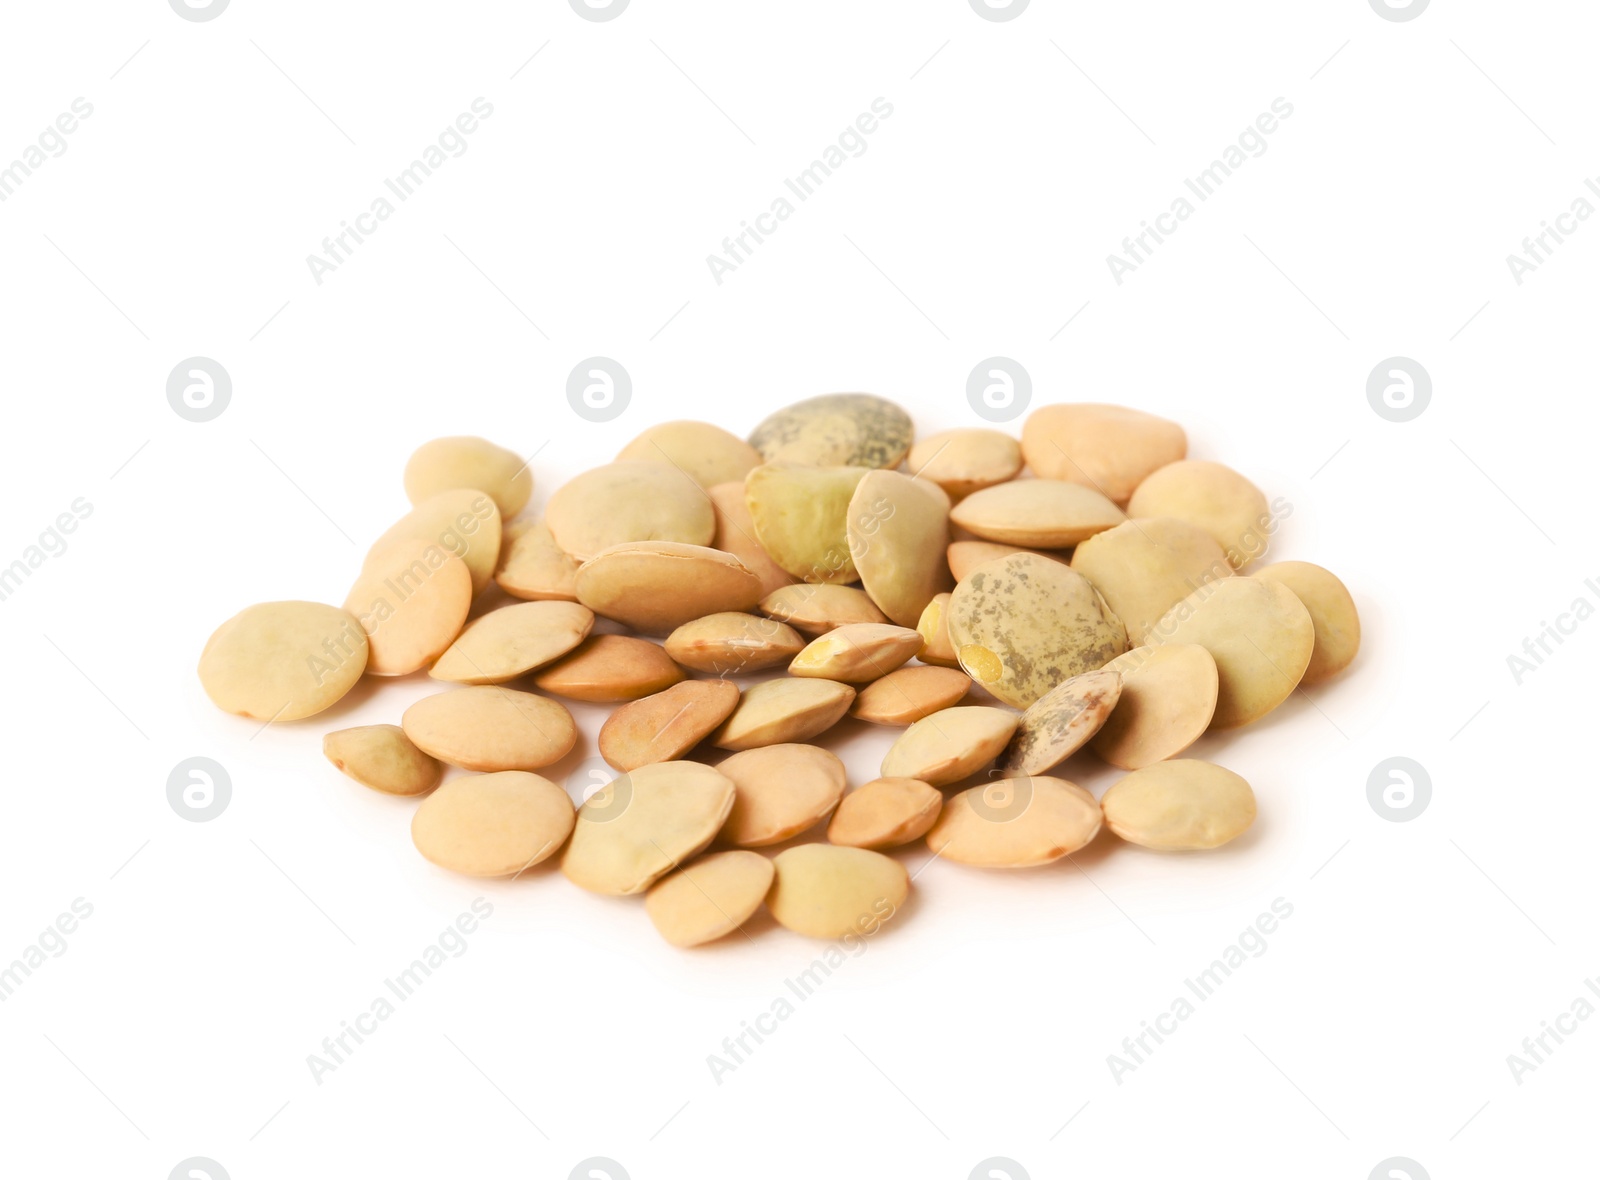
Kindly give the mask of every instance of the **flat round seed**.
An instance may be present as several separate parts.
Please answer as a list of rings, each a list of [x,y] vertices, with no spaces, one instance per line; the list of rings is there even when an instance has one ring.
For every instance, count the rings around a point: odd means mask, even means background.
[[[915,656],[923,646],[923,636],[914,629],[886,624],[862,623],[839,627],[811,641],[791,662],[788,670],[791,675],[816,677],[853,683],[863,683],[881,678]]]
[[[917,628],[925,643],[918,657],[922,663],[955,670],[961,667],[948,629],[949,605],[953,595],[949,593],[941,593],[928,603],[919,617]]]
[[[938,484],[954,501],[978,490],[1013,479],[1021,470],[1023,459],[1018,441],[1001,431],[979,428],[964,428],[941,432],[919,440],[910,450],[906,464],[917,478]]]
[[[912,666],[898,669],[859,690],[849,714],[857,719],[877,724],[907,726],[931,714],[955,705],[966,697],[972,686],[972,680],[959,670],[941,667]]]
[[[954,783],[977,772],[994,760],[1005,748],[1017,727],[1020,717],[1007,710],[985,706],[957,706],[938,711],[914,723],[900,735],[884,756],[880,770],[882,777],[913,778],[938,786]]]
[[[1054,777],[1034,776],[996,780],[966,790],[948,800],[927,839],[930,850],[947,859],[972,866],[994,868],[1025,868],[1051,863],[1088,845],[1101,828],[1102,812],[1090,792],[1072,782]]]
[[[1161,468],[1142,481],[1127,505],[1131,517],[1171,517],[1194,524],[1209,533],[1224,551],[1230,564],[1237,570],[1266,550],[1273,519],[1266,496],[1241,474],[1217,462],[1184,459]]]
[[[760,580],[764,596],[781,588],[794,584],[796,580],[773,561],[757,539],[755,526],[745,499],[744,482],[742,478],[737,482],[719,484],[708,489],[715,515],[715,530],[712,547],[737,556]]]
[[[720,676],[745,674],[785,664],[803,649],[805,642],[793,628],[774,619],[740,612],[720,612],[682,624],[665,639],[664,648],[673,661],[687,668]]]
[[[1229,578],[1202,587],[1173,607],[1156,625],[1148,639],[1152,646],[1195,643],[1205,648],[1216,662],[1219,680],[1218,697],[1212,723],[1214,728],[1235,728],[1260,718],[1282,703],[1296,689],[1309,662],[1314,644],[1314,628],[1309,614],[1290,588],[1277,582],[1252,578]]]
[[[683,623],[717,612],[749,610],[761,599],[761,585],[758,577],[733,555],[712,548],[668,542],[634,542],[606,549],[582,565],[576,580],[578,600],[597,613],[643,633],[665,635]]]
[[[746,501],[758,541],[776,564],[792,576],[808,583],[844,583],[857,579],[847,533],[847,522],[851,498],[867,469],[863,467],[817,467],[788,463],[774,463],[755,468],[745,480]]]
[[[951,510],[951,521],[983,539],[1022,546],[1053,548],[1072,546],[1127,519],[1121,509],[1093,488],[1065,481],[1036,479],[1007,482],[973,493]]]
[[[848,508],[847,539],[853,562],[865,591],[892,621],[911,628],[933,596],[951,586],[942,555],[948,540],[949,498],[935,485],[891,471],[871,471],[858,482]]]
[[[1110,764],[1130,771],[1176,756],[1197,740],[1211,724],[1217,700],[1218,676],[1216,663],[1205,648],[1195,644],[1175,643],[1163,646],[1135,648],[1107,664],[1104,671],[1121,673],[1122,691],[1109,718],[1091,740],[1091,749]]]
[[[785,587],[768,593],[757,606],[763,614],[789,625],[799,632],[813,637],[851,623],[886,623],[888,619],[865,592],[857,587],[847,586],[802,584]]]
[[[943,794],[926,782],[909,778],[878,778],[847,794],[835,812],[827,831],[828,842],[838,845],[875,849],[887,848],[906,844],[926,834],[937,819],[943,804]]]
[[[1102,803],[1106,824],[1116,835],[1134,844],[1161,851],[1203,850],[1218,847],[1245,832],[1256,818],[1256,801],[1251,787],[1242,777],[1221,767],[1201,760],[1182,759],[1157,763],[1129,774],[1106,791]]]
[[[439,492],[423,500],[382,535],[369,552],[368,561],[381,560],[388,543],[400,539],[423,540],[461,558],[471,574],[473,594],[481,592],[491,579],[497,565],[502,537],[502,517],[492,496],[473,488],[458,488]]]
[[[1254,576],[1279,582],[1289,587],[1307,608],[1312,620],[1314,632],[1313,653],[1300,683],[1313,684],[1325,680],[1344,670],[1354,659],[1360,646],[1360,622],[1355,603],[1345,585],[1330,571],[1309,562],[1286,561],[1269,565],[1255,572]]]
[[[560,548],[581,562],[615,545],[640,541],[671,541],[694,545],[709,545],[715,530],[714,513],[703,489],[670,463],[631,461],[606,465],[581,473],[553,493],[546,506],[545,521]]]
[[[1024,713],[1016,732],[1000,763],[1000,769],[1008,775],[1038,775],[1059,764],[1089,741],[1110,716],[1122,692],[1122,678],[1119,672],[1106,668],[1072,677],[1042,697]]]
[[[812,843],[788,849],[774,857],[775,880],[767,899],[768,908],[780,925],[804,936],[827,940],[873,934],[894,915],[909,895],[909,876],[901,864],[883,854],[863,849]]]
[[[910,448],[914,430],[910,417],[899,405],[866,393],[841,393],[818,396],[796,403],[769,415],[752,433],[749,440],[767,461],[782,461],[822,466],[845,465],[890,469],[898,467]]]
[[[1056,552],[1031,549],[1019,546],[985,541],[958,541],[950,544],[946,551],[947,564],[954,579],[959,582],[979,566],[1015,553],[1031,553],[1065,564],[1070,560],[1070,552]]]
[[[472,576],[463,560],[432,542],[414,538],[399,538],[380,547],[369,558],[346,598],[345,609],[357,617],[369,638],[368,672],[375,675],[405,675],[429,665],[451,644],[465,623],[473,595]]]
[[[529,502],[534,484],[531,469],[516,453],[477,437],[460,436],[440,438],[423,444],[412,454],[405,467],[404,482],[406,494],[414,506],[440,492],[463,488],[475,489],[492,496],[503,518],[513,518]]]
[[[603,724],[598,735],[598,748],[605,761],[626,772],[650,763],[672,761],[682,758],[732,713],[739,700],[739,689],[728,681],[685,680],[659,693],[619,706]]]
[[[344,774],[363,785],[388,794],[409,796],[423,794],[437,786],[442,773],[441,764],[417,748],[398,726],[383,724],[349,728],[328,733],[323,740],[323,752],[330,762]]]
[[[291,721],[318,713],[340,700],[360,678],[368,661],[369,641],[357,618],[343,609],[319,603],[288,601],[252,605],[222,624],[208,639],[199,661],[198,672],[203,688],[214,703],[227,712],[264,720]]]
[[[539,769],[564,757],[576,743],[577,729],[571,714],[559,703],[527,693],[496,686],[474,686],[455,689],[416,701],[402,715],[401,725],[407,737],[424,752],[447,763],[480,772]]]
[[[538,672],[534,679],[535,685],[546,692],[576,700],[602,703],[633,700],[661,691],[684,679],[684,674],[660,646],[647,640],[626,636],[604,634],[592,635],[569,654]]]
[[[435,663],[430,673],[433,678],[463,684],[491,684],[502,683],[554,661],[574,649],[589,635],[595,616],[586,606],[562,601],[531,601],[492,610],[470,623]]]
[[[738,706],[723,725],[711,735],[712,744],[723,749],[738,751],[781,743],[805,741],[826,731],[843,716],[855,698],[855,690],[849,685],[823,679],[784,677],[758,683],[745,690]]]
[[[475,877],[513,876],[557,853],[574,828],[573,804],[564,790],[546,778],[522,770],[456,777],[445,783],[421,803],[413,817],[411,828],[414,845],[427,860],[445,869]]]
[[[712,768],[695,762],[675,761],[646,765],[620,776],[591,796],[578,811],[576,824],[562,861],[562,873],[581,887],[603,895],[637,894],[707,846],[725,821],[734,801],[734,784]]]
[[[963,669],[997,698],[1025,709],[1064,679],[1099,668],[1127,648],[1125,628],[1084,576],[1057,562],[1029,554],[1016,554],[980,567],[956,586],[949,607],[948,631]]]
[[[669,875],[650,888],[645,901],[646,912],[657,930],[671,945],[687,948],[714,941],[736,930],[760,908],[776,874],[771,861],[759,853],[737,850],[710,854]]]
[[[494,578],[502,590],[515,597],[530,600],[576,600],[575,580],[579,564],[557,545],[547,526],[541,520],[534,522],[508,522],[505,526],[499,568]]]
[[[643,461],[668,462],[678,467],[704,488],[732,481],[742,481],[749,471],[763,461],[761,455],[745,441],[712,424],[698,421],[682,420],[663,423],[646,429],[618,453],[615,461]]]
[[[725,842],[742,847],[756,847],[778,843],[804,832],[829,816],[838,805],[846,787],[846,770],[841,760],[829,751],[810,745],[783,743],[735,753],[718,764],[716,769],[736,785],[735,803],[719,834]]]
[[[1142,480],[1158,468],[1186,457],[1186,435],[1179,424],[1141,411],[1113,405],[1084,403],[1043,406],[1033,412],[1023,424],[1021,447],[1028,465],[1039,478],[1067,480],[1091,486],[1117,503],[1126,503]]]
[[[1127,629],[1130,643],[1141,644],[1151,628],[1171,607],[1199,586],[1234,572],[1221,548],[1206,530],[1180,520],[1159,517],[1129,521],[1083,542],[1075,549],[1070,566],[1090,580]]]

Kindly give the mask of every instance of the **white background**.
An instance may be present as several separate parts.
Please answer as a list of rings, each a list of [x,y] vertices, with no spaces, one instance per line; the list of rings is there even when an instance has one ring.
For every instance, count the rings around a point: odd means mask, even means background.
[[[18,956],[79,896],[94,912],[0,1007],[5,1173],[160,1178],[191,1155],[219,1161],[231,1176],[564,1176],[585,1157],[607,1156],[634,1177],[965,1176],[983,1158],[1006,1156],[1029,1174],[1367,1177],[1379,1160],[1405,1155],[1436,1178],[1571,1173],[1592,1108],[1600,1023],[1588,1021],[1518,1086],[1505,1061],[1600,974],[1591,910],[1595,782],[1587,758],[1599,624],[1586,623],[1518,686],[1505,661],[1600,576],[1592,541],[1594,222],[1518,286],[1504,260],[1597,176],[1590,6],[1437,2],[1414,22],[1384,21],[1366,4],[1034,4],[1013,22],[984,21],[963,1],[768,6],[637,1],[612,23],[589,23],[558,0],[447,6],[235,2],[209,23],[141,2],[9,6],[0,51],[0,163],[16,157],[80,95],[95,111],[0,207],[5,565],[80,496],[93,514],[0,608],[9,675],[0,962]],[[1028,367],[1036,400],[1117,400],[1183,421],[1195,456],[1225,460],[1294,505],[1273,554],[1323,562],[1350,584],[1363,614],[1365,649],[1351,672],[1252,728],[1196,747],[1254,783],[1261,819],[1248,837],[1211,856],[1161,856],[1102,839],[1069,863],[1011,876],[934,864],[916,877],[913,903],[718,1085],[705,1059],[778,997],[820,949],[767,923],[695,954],[662,944],[637,902],[586,896],[550,868],[484,886],[434,870],[408,842],[410,804],[362,790],[319,756],[327,728],[396,719],[426,680],[363,688],[325,717],[265,730],[210,707],[192,671],[206,635],[245,604],[286,597],[341,601],[369,541],[406,509],[399,472],[414,445],[437,434],[482,434],[538,458],[536,500],[655,421],[701,416],[743,433],[772,408],[821,391],[871,389],[910,407],[922,432],[979,423],[964,398],[970,368],[997,353]],[[305,1061],[480,894],[495,911],[455,958],[319,1086]],[[717,285],[705,260],[881,95],[894,115],[746,264]],[[1104,261],[1281,95],[1295,112],[1150,261],[1117,285]],[[449,163],[320,286],[305,262],[480,95],[495,111]],[[1105,1061],[1280,896],[1294,916],[1143,1065],[1116,1083]],[[582,422],[563,397],[567,371],[594,353],[618,358],[634,377],[633,405],[614,423]],[[166,374],[194,354],[217,358],[235,383],[227,412],[195,425],[167,407]],[[1427,367],[1434,400],[1412,423],[1385,422],[1365,400],[1368,371],[1397,353]],[[166,802],[167,772],[194,754],[228,767],[234,797],[219,819],[187,823]],[[1367,774],[1393,754],[1426,766],[1434,798],[1416,821],[1386,822],[1367,804]],[[868,778],[894,732],[847,725],[826,741]],[[552,778],[590,757],[600,710],[578,707],[583,743]],[[1116,775],[1086,755],[1067,770],[1099,793]]]

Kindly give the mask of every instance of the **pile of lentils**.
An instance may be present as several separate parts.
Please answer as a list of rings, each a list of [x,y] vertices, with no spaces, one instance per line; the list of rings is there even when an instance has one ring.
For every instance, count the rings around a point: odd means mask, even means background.
[[[832,394],[774,412],[745,441],[709,422],[675,421],[648,428],[615,457],[554,491],[541,519],[519,516],[532,497],[534,475],[516,453],[476,437],[437,438],[413,453],[403,475],[412,509],[374,543],[342,607],[303,601],[251,605],[215,630],[199,659],[201,684],[220,709],[271,723],[296,721],[326,710],[362,679],[424,672],[449,687],[406,708],[399,723],[342,729],[324,736],[324,754],[356,783],[392,795],[421,797],[410,830],[419,854],[444,869],[474,877],[511,877],[552,856],[575,885],[602,895],[644,894],[648,917],[672,945],[690,947],[733,933],[765,905],[779,925],[822,940],[873,934],[903,906],[911,884],[904,866],[881,851],[923,839],[934,855],[965,866],[1014,869],[1046,864],[1085,848],[1106,827],[1121,840],[1167,853],[1217,848],[1250,828],[1257,808],[1245,779],[1211,762],[1176,757],[1207,731],[1243,727],[1352,663],[1360,643],[1357,610],[1344,584],[1325,568],[1294,560],[1256,567],[1283,512],[1243,475],[1217,462],[1190,459],[1180,425],[1138,410],[1103,404],[1049,404],[1031,412],[1018,440],[993,428],[958,428],[918,440],[903,408],[870,394]],[[568,756],[580,735],[563,698],[616,705],[596,736],[599,753],[619,774],[577,806],[564,788],[534,772]],[[813,742],[846,716],[900,730],[874,779],[850,789],[842,760]],[[1126,774],[1100,798],[1051,771],[1083,747]],[[518,603],[483,602],[490,581]],[[754,851],[804,838],[773,856]],[[470,772],[441,781],[445,764]]]

